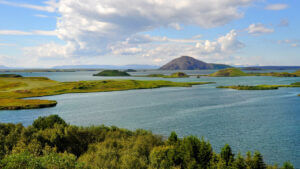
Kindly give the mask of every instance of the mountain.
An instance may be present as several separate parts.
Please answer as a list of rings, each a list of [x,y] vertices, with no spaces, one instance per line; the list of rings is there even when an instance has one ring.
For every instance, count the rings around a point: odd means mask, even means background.
[[[64,66],[59,66],[51,67],[54,69],[157,69],[158,67],[159,66],[149,65],[62,65]]]
[[[159,69],[164,70],[192,70],[209,69],[220,69],[229,68],[232,66],[221,64],[217,64],[207,63],[196,59],[192,57],[186,56],[182,56],[180,57],[175,59],[166,64]]]
[[[0,69],[8,69],[8,67],[1,65],[0,64]]]

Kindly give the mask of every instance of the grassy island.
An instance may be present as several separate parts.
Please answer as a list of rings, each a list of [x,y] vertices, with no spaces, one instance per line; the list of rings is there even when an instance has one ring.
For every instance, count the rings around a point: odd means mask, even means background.
[[[187,169],[187,168],[200,169],[279,169],[279,167],[266,164],[263,159],[263,155],[257,151],[253,153],[247,152],[245,156],[239,153],[235,155],[229,145],[225,144],[220,153],[216,153],[209,142],[194,136],[187,136],[183,138],[179,138],[175,132],[172,132],[168,138],[164,139],[162,136],[153,134],[152,132],[140,129],[132,131],[116,127],[98,126],[84,127],[69,125],[57,115],[52,115],[47,117],[40,117],[34,121],[31,126],[25,127],[21,124],[0,124],[0,140],[2,144],[0,146],[0,168],[7,169],[23,169],[27,168],[36,169],[94,169],[98,168],[109,169]],[[290,162],[285,162],[280,169],[295,169]]]
[[[228,69],[223,69],[209,75],[209,76],[214,77],[235,77],[244,76],[248,76],[248,74],[239,69],[235,68],[226,68]]]
[[[103,71],[93,75],[94,76],[129,76],[131,75],[126,72],[121,71],[117,70],[105,70]]]
[[[239,90],[275,90],[281,87],[300,87],[300,82],[295,82],[297,83],[293,83],[289,85],[263,85],[249,86],[245,85],[229,86],[219,86],[216,88],[227,88]]]
[[[190,76],[182,72],[177,72],[170,75],[158,74],[150,74],[144,77],[155,77],[170,78],[186,78]]]
[[[0,77],[9,77],[7,78],[12,77],[23,77],[21,75],[15,74],[0,74]]]
[[[44,100],[23,100],[22,98],[38,97],[56,95],[70,93],[78,93],[101,92],[116,91],[138,89],[148,89],[164,87],[189,87],[193,85],[197,85],[208,84],[212,82],[181,82],[159,81],[148,81],[126,80],[109,80],[89,81],[67,82],[60,82],[54,81],[44,77],[20,77],[18,78],[0,78],[0,110],[27,109],[38,108],[51,107],[56,105],[56,101]]]
[[[209,76],[214,77],[231,77],[248,76],[266,76],[283,77],[300,77],[300,70],[297,71],[293,73],[283,72],[279,72],[261,73],[246,73],[241,70],[237,68],[226,68],[228,69],[223,69],[209,75]]]

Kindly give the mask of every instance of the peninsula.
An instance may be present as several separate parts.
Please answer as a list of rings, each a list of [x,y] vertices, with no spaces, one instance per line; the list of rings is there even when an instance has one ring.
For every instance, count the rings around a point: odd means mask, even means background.
[[[300,77],[300,70],[297,71],[292,73],[284,72],[278,72],[260,73],[246,73],[241,70],[237,68],[226,68],[228,69],[223,69],[209,75],[211,77],[232,77],[249,76],[266,76],[283,77]]]
[[[127,80],[110,80],[88,81],[66,82],[60,82],[49,79],[45,77],[19,77],[15,78],[11,77],[7,78],[0,77],[0,110],[32,109],[37,108],[51,107],[56,105],[58,103],[56,101],[35,99],[34,100],[30,99],[23,100],[22,98],[38,97],[56,95],[70,93],[79,93],[100,92],[119,91],[123,90],[142,89],[150,89],[164,87],[190,87],[193,85],[198,85],[209,84],[213,82],[185,82],[157,81],[149,81]]]

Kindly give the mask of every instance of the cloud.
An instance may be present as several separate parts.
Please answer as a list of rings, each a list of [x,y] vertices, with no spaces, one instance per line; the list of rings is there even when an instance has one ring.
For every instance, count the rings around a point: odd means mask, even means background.
[[[183,55],[188,55],[211,62],[220,62],[220,60],[227,59],[234,53],[245,46],[244,44],[237,39],[238,36],[235,30],[232,30],[224,36],[221,36],[215,40],[203,40],[199,39],[195,40],[194,37],[183,39],[174,39],[166,37],[157,37],[159,36],[152,37],[149,35],[142,35],[136,36],[126,39],[126,40],[109,46],[109,52],[99,56],[91,57],[87,57],[84,55],[74,55],[74,50],[77,48],[71,43],[64,45],[60,45],[53,43],[46,44],[35,47],[28,47],[23,49],[27,57],[36,56],[42,63],[44,59],[60,59],[77,60],[80,58],[81,62],[87,63],[90,58],[96,63],[98,59],[100,63],[104,60],[100,58],[115,58],[117,59],[112,59],[114,64],[130,64],[134,62],[142,64],[159,64],[164,63],[176,57]]]
[[[286,39],[284,40],[278,40],[277,43],[280,44],[286,44],[291,46],[292,47],[299,47],[300,46],[299,43],[300,45],[300,40],[294,39],[290,40],[292,39]]]
[[[274,31],[274,29],[265,27],[265,25],[260,23],[256,23],[258,24],[253,24],[249,25],[249,27],[245,30],[250,34],[256,36],[264,34],[273,33]]]
[[[269,5],[268,5],[264,8],[267,10],[283,10],[289,7],[288,6],[287,4],[271,4]]]
[[[35,5],[23,3],[18,3],[12,2],[5,0],[0,0],[0,4],[8,5],[10,6],[26,8],[42,11],[51,12],[55,12],[57,7],[57,3],[56,0],[49,0],[44,2],[45,6]]]
[[[3,46],[16,46],[16,44],[4,43],[0,43],[0,47]]]
[[[37,14],[33,16],[36,16],[34,17],[44,18],[48,18],[50,16],[39,14]]]
[[[39,30],[35,30],[30,32],[15,30],[0,30],[0,35],[36,35],[51,36],[57,36],[56,31],[49,31]]]
[[[57,22],[57,29],[58,37],[67,43],[71,43],[76,47],[74,55],[103,55],[110,51],[110,46],[146,31],[150,31],[158,28],[165,27],[173,28],[180,31],[186,25],[195,25],[204,28],[209,28],[221,26],[239,18],[243,17],[243,13],[241,12],[240,8],[249,6],[254,0],[214,0],[210,4],[205,0],[144,0],[125,0],[79,0],[75,1],[69,0],[60,0],[58,3],[58,11],[61,16]]]

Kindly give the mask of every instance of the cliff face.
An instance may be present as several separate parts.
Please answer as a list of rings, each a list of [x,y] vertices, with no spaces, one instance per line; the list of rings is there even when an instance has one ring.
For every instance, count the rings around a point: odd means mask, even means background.
[[[180,57],[175,59],[171,61],[165,65],[160,68],[162,70],[192,70],[209,69],[221,69],[231,67],[227,65],[215,64],[206,63],[202,61],[198,60],[188,56],[182,56]]]

